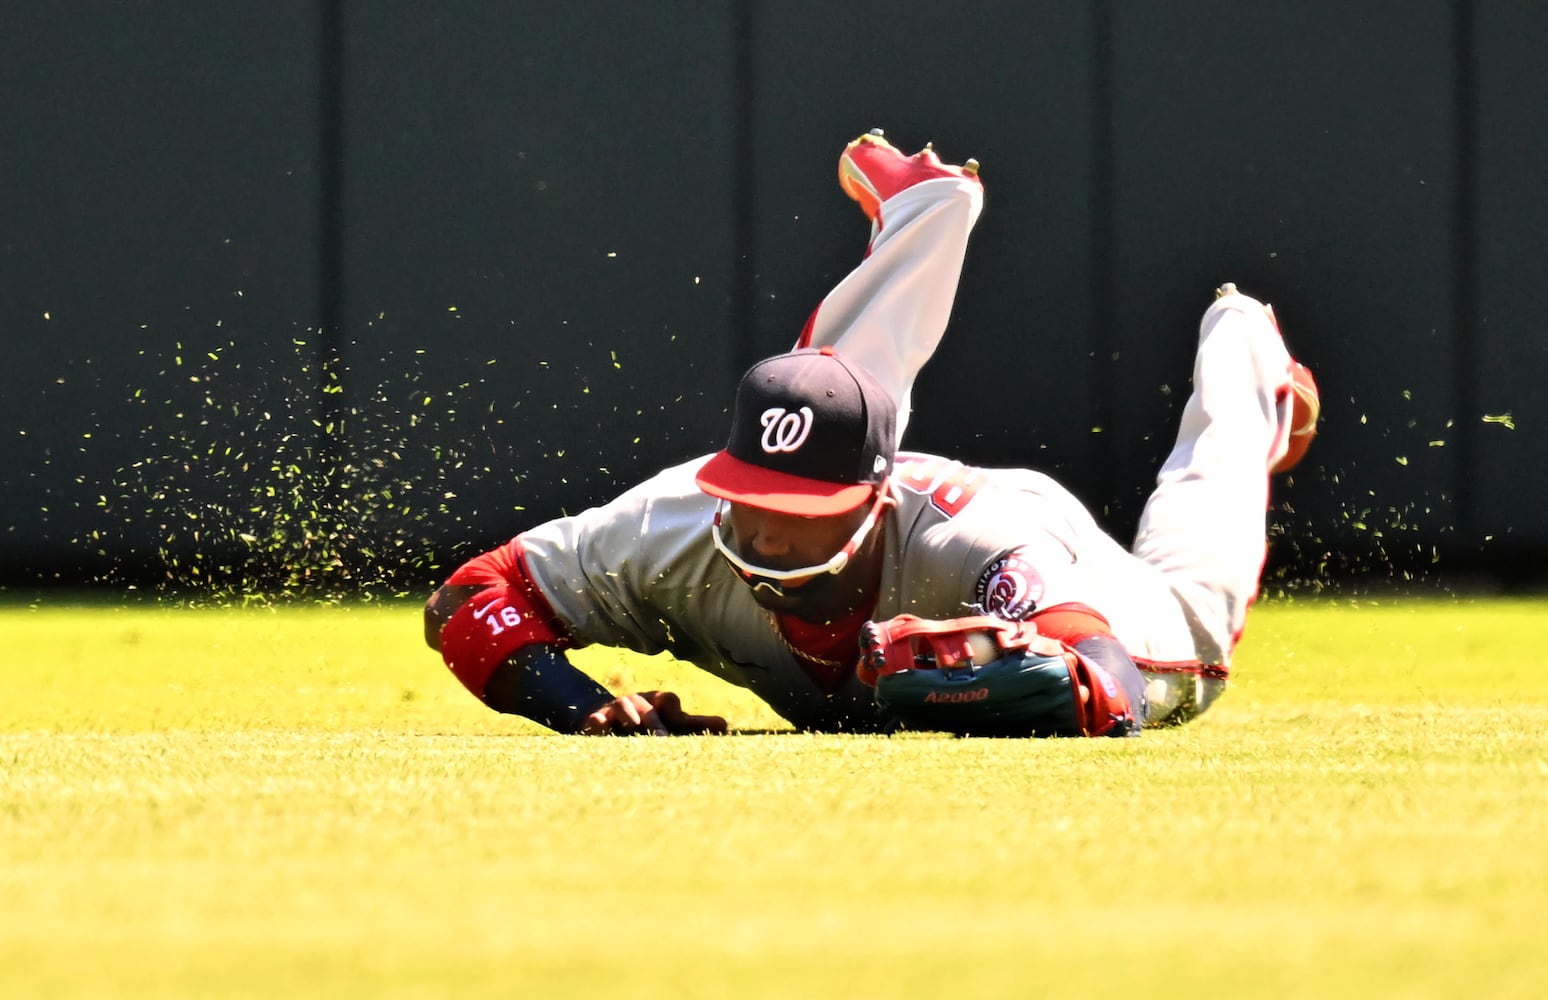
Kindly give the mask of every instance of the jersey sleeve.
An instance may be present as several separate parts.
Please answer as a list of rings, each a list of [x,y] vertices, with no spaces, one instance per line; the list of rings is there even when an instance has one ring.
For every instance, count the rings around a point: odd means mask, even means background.
[[[693,483],[693,472],[705,461],[701,458],[667,470],[603,505],[540,525],[519,535],[527,572],[576,643],[621,646],[650,655],[667,649],[681,656],[690,642],[683,624],[692,622],[716,557],[707,536],[714,503]]]

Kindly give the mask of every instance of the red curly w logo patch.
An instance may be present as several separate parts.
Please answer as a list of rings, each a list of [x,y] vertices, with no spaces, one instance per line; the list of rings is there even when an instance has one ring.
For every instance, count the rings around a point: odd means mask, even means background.
[[[1012,621],[1021,621],[1031,616],[1044,594],[1044,583],[1029,560],[1017,549],[1007,553],[989,566],[983,573],[977,583],[975,597],[984,613]]]

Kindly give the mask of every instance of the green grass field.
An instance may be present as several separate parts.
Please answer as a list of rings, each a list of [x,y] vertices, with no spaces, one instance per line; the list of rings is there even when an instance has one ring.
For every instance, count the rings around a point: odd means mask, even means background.
[[[939,997],[944,996],[1538,997],[1548,993],[1548,672],[1548,603],[1342,600],[1258,607],[1225,700],[1195,724],[1129,741],[1004,741],[815,737],[782,732],[685,739],[560,738],[478,706],[422,646],[413,606],[231,610],[107,609],[79,605],[0,608],[7,649],[0,729],[0,986],[7,996]],[[720,711],[745,731],[780,727],[754,699],[670,662],[587,650],[580,662],[612,685],[679,689],[691,709]]]

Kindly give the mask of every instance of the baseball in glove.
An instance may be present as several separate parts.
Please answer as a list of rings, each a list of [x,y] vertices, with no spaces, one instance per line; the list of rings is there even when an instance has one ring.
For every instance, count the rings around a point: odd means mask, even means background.
[[[905,614],[886,621],[869,621],[862,629],[859,677],[874,688],[877,704],[908,729],[948,732],[963,736],[1025,737],[1138,735],[1144,719],[1143,679],[1135,665],[1112,636],[1092,636],[1072,646],[1038,633],[1033,622],[1011,622],[982,614],[935,622]]]

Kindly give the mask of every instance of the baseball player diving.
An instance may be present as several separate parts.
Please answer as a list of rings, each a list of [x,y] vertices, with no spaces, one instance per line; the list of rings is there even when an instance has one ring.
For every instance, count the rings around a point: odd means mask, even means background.
[[[974,468],[941,456],[897,452],[915,379],[942,339],[984,193],[976,162],[944,164],[932,149],[905,156],[876,131],[850,142],[839,158],[840,184],[873,224],[865,258],[817,305],[794,350],[753,365],[738,385],[726,448],[664,471],[604,505],[539,525],[459,567],[426,603],[426,637],[459,681],[493,710],[521,715],[562,733],[596,734],[724,732],[724,719],[687,713],[671,692],[616,695],[567,662],[566,650],[597,644],[672,655],[753,692],[799,730],[883,733],[902,728],[997,736],[1130,736],[1147,726],[1182,722],[1207,709],[1223,689],[1263,565],[1269,477],[1296,464],[1314,435],[1319,405],[1314,381],[1289,355],[1271,310],[1226,283],[1201,318],[1191,395],[1130,549],[1113,540],[1066,488],[1035,470]]]

